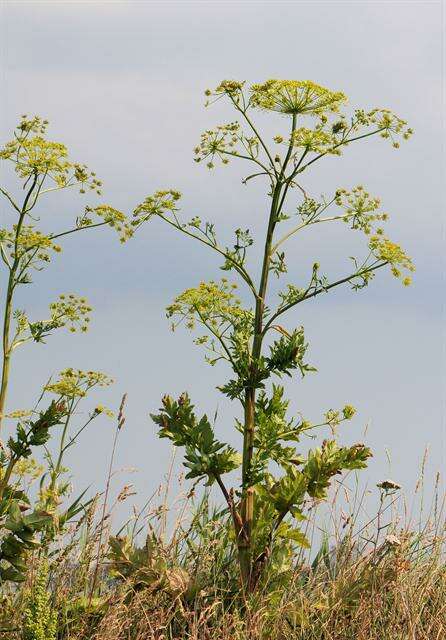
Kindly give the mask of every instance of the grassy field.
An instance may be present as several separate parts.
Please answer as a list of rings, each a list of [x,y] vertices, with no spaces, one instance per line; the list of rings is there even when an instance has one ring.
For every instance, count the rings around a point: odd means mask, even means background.
[[[26,582],[2,590],[1,638],[35,640],[62,638],[84,640],[201,639],[398,640],[442,640],[446,634],[446,568],[444,556],[445,528],[443,507],[438,486],[431,508],[421,525],[410,515],[399,490],[382,491],[379,512],[365,521],[363,497],[349,512],[335,506],[340,497],[335,495],[324,516],[318,515],[318,504],[310,505],[305,528],[313,548],[296,550],[285,547],[273,556],[265,576],[255,593],[244,595],[234,558],[235,548],[227,511],[212,507],[208,496],[180,495],[169,512],[167,493],[162,487],[143,512],[136,512],[117,537],[110,534],[113,513],[123,501],[131,500],[131,487],[125,485],[105,510],[99,495],[66,536],[56,541],[48,555],[38,551],[31,557]],[[321,521],[332,521],[325,531],[320,530]]]

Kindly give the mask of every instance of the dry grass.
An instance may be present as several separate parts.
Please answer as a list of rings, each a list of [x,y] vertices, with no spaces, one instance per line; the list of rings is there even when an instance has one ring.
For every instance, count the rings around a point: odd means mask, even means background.
[[[339,494],[333,496],[330,531],[321,535],[317,527],[322,517],[310,513],[308,524],[314,543],[313,550],[296,553],[271,567],[262,586],[254,595],[245,598],[240,589],[226,514],[210,507],[207,497],[195,504],[188,496],[176,503],[178,518],[168,526],[166,495],[161,491],[161,504],[135,516],[126,529],[128,535],[117,540],[110,537],[111,513],[104,513],[98,499],[50,554],[49,603],[58,612],[60,640],[270,640],[443,640],[446,636],[446,605],[445,522],[437,488],[432,510],[423,518],[423,527],[408,518],[403,524],[401,514],[408,511],[399,493],[382,497],[378,513],[367,522],[360,523],[359,516],[363,508],[362,500],[351,512],[338,514]],[[37,556],[31,560],[27,585],[3,591],[0,613],[0,640],[42,640],[47,638],[26,636],[23,632],[23,612],[31,596],[40,561]],[[126,499],[131,492],[128,487],[119,493],[119,501]]]

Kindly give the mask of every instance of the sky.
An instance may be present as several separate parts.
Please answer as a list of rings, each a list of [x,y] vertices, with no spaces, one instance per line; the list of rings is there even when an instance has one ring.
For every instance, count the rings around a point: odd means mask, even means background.
[[[73,158],[87,164],[104,182],[102,201],[128,213],[154,190],[173,187],[183,192],[182,209],[187,219],[195,215],[214,221],[223,239],[229,242],[236,227],[250,228],[256,236],[266,229],[266,186],[260,182],[241,185],[246,168],[235,163],[210,172],[193,162],[193,149],[202,131],[235,118],[223,101],[204,109],[204,90],[229,77],[255,83],[271,78],[308,79],[348,95],[351,107],[388,107],[409,122],[416,134],[397,151],[384,141],[374,140],[351,146],[341,158],[327,158],[305,176],[305,188],[314,196],[362,183],[381,200],[390,217],[387,234],[405,247],[417,266],[413,287],[406,288],[384,271],[362,292],[341,289],[301,306],[287,317],[287,327],[304,325],[309,344],[308,359],[319,372],[286,384],[293,410],[316,422],[326,410],[350,403],[359,409],[356,418],[339,433],[342,443],[364,441],[375,453],[361,480],[370,487],[390,476],[411,495],[419,477],[423,455],[427,448],[426,485],[431,487],[435,473],[445,467],[445,386],[444,79],[442,61],[443,16],[440,2],[280,2],[125,2],[19,1],[1,2],[1,66],[0,131],[3,141],[9,140],[21,113],[38,114],[50,120],[49,138],[66,143]],[[164,393],[174,395],[188,390],[199,412],[218,413],[217,434],[237,443],[232,427],[234,410],[214,388],[228,377],[223,366],[210,368],[186,331],[171,333],[164,309],[181,290],[222,275],[215,255],[154,220],[123,247],[109,229],[77,236],[63,245],[63,253],[46,272],[36,274],[34,286],[21,293],[21,303],[34,318],[44,314],[49,302],[62,292],[85,294],[95,309],[90,333],[81,336],[59,333],[44,345],[26,345],[15,357],[9,409],[32,406],[44,381],[67,366],[105,371],[116,379],[113,387],[95,395],[83,411],[100,402],[116,409],[124,392],[128,393],[125,427],[120,434],[113,490],[132,482],[140,504],[157,488],[169,468],[172,452],[167,440],[159,440],[148,413],[156,410]],[[316,259],[328,273],[344,274],[350,255],[365,245],[356,236],[334,226],[292,240],[288,256],[289,268],[284,284],[300,278]],[[68,461],[77,489],[101,490],[104,485],[115,424],[101,417],[70,452]],[[84,209],[85,198],[74,192],[49,196],[39,211],[43,226],[64,229]],[[258,122],[267,137],[284,132],[285,121],[276,115],[258,114]],[[14,185],[12,174],[1,168],[2,183]],[[0,215],[10,216],[4,200]]]

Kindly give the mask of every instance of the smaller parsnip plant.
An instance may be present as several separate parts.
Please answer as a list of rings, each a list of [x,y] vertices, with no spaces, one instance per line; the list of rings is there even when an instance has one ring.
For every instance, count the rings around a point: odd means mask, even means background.
[[[212,169],[217,162],[242,161],[255,168],[242,182],[260,178],[266,181],[270,190],[263,238],[259,238],[263,253],[257,274],[248,270],[248,253],[256,239],[242,226],[236,229],[233,246],[221,245],[214,224],[196,217],[182,221],[177,208],[180,195],[177,191],[161,191],[146,199],[134,212],[137,219],[156,217],[216,252],[222,260],[222,270],[235,273],[252,297],[252,306],[244,307],[236,295],[236,284],[227,280],[203,282],[179,295],[167,310],[174,323],[204,330],[194,341],[208,350],[208,362],[227,361],[233,376],[219,388],[222,393],[241,404],[242,416],[234,421],[243,441],[241,455],[231,446],[219,441],[207,416],[198,417],[186,392],[177,401],[165,395],[160,412],[152,417],[159,427],[159,435],[186,449],[185,462],[189,478],[205,479],[208,485],[218,483],[232,518],[242,580],[246,590],[255,589],[266,565],[288,546],[308,544],[297,523],[305,519],[306,501],[325,499],[332,479],[343,471],[364,468],[372,452],[362,443],[340,447],[334,438],[325,439],[322,445],[301,456],[294,445],[314,428],[326,425],[333,429],[356,412],[350,404],[339,410],[329,410],[319,425],[304,419],[287,417],[288,404],[282,386],[271,382],[276,378],[315,370],[305,362],[307,347],[303,327],[288,328],[282,323],[286,313],[304,302],[346,284],[357,290],[367,286],[378,270],[386,267],[406,285],[410,283],[411,261],[400,246],[388,239],[380,225],[388,216],[380,210],[380,201],[361,186],[337,189],[330,197],[313,198],[301,182],[313,164],[329,156],[339,156],[349,145],[376,135],[398,147],[400,138],[408,139],[412,132],[404,121],[387,109],[355,110],[350,116],[340,112],[346,100],[344,93],[331,91],[310,81],[269,80],[245,90],[244,82],[224,81],[213,91],[206,91],[211,103],[224,98],[234,109],[239,119],[204,132],[195,150],[195,159]],[[334,279],[323,273],[318,261],[309,266],[306,281],[287,284],[274,301],[269,294],[270,275],[281,277],[287,272],[285,244],[293,238],[337,221],[365,234],[368,248],[362,258],[353,258],[353,266],[343,277]],[[253,117],[257,110],[280,115],[287,128],[268,140],[262,135]],[[239,488],[228,489],[223,475],[240,470]],[[279,466],[281,474],[273,474],[271,462]]]
[[[0,436],[4,419],[16,420],[15,433],[0,448],[0,580],[24,580],[26,565],[26,552],[37,545],[36,533],[46,531],[53,521],[54,508],[66,492],[66,486],[58,481],[63,474],[63,455],[90,421],[102,412],[102,407],[95,410],[78,432],[70,433],[69,425],[78,403],[92,386],[109,382],[105,374],[67,369],[58,381],[48,385],[45,390],[58,395],[44,411],[6,410],[12,358],[16,349],[29,342],[42,343],[54,331],[65,327],[72,332],[88,330],[91,308],[85,297],[72,294],[61,294],[58,299],[49,304],[48,315],[41,319],[31,319],[25,310],[16,306],[16,294],[23,285],[30,285],[34,274],[41,271],[61,249],[59,242],[72,237],[85,230],[105,226],[114,227],[122,243],[133,235],[138,220],[130,220],[121,212],[106,204],[85,207],[81,214],[65,223],[62,216],[58,218],[53,231],[48,231],[52,224],[40,212],[40,207],[53,192],[76,188],[84,195],[87,191],[98,196],[101,192],[101,181],[83,165],[70,160],[65,145],[46,138],[47,121],[37,117],[22,116],[11,140],[0,149],[0,159],[12,166],[20,184],[11,190],[0,184],[0,195],[3,199],[2,220],[0,231],[0,263],[3,267],[2,354],[0,389]],[[53,428],[61,425],[60,448],[54,461],[47,451],[50,472],[41,478],[40,504],[30,513],[30,498],[17,487],[14,477],[17,465],[26,463],[35,447],[46,447]],[[80,504],[65,512],[65,518],[75,513]]]
[[[49,305],[48,317],[37,321],[30,320],[25,312],[14,307],[14,298],[20,285],[32,283],[32,274],[43,269],[51,260],[52,254],[61,252],[60,239],[88,228],[110,226],[115,228],[123,242],[133,234],[133,227],[124,214],[108,205],[86,206],[82,214],[75,218],[67,228],[48,233],[39,229],[36,214],[41,200],[45,200],[48,193],[77,187],[82,195],[88,191],[100,194],[102,183],[87,167],[69,160],[67,148],[62,143],[50,141],[46,137],[47,122],[38,117],[30,118],[23,116],[11,140],[0,151],[0,159],[12,163],[21,184],[23,196],[20,200],[0,185],[0,192],[9,208],[9,212],[4,217],[10,224],[0,229],[0,255],[6,274],[6,292],[4,304],[2,341],[3,351],[2,375],[0,386],[0,430],[4,416],[9,382],[10,362],[15,349],[27,342],[41,342],[53,331],[66,326],[71,332],[87,330],[91,308],[84,298],[71,294],[61,296]]]

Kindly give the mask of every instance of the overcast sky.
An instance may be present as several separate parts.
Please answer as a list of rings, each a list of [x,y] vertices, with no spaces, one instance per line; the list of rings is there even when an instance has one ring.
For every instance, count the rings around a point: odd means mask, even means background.
[[[316,421],[326,409],[350,403],[358,407],[358,416],[341,434],[342,442],[366,441],[376,453],[363,477],[370,486],[389,475],[411,492],[416,482],[424,449],[430,446],[428,479],[445,464],[444,390],[445,313],[443,112],[441,51],[442,19],[440,2],[161,2],[1,2],[1,136],[8,141],[20,113],[39,114],[50,120],[49,138],[66,143],[73,157],[88,164],[104,181],[103,200],[127,212],[155,189],[173,187],[183,192],[183,213],[213,220],[225,239],[239,226],[263,232],[266,218],[265,184],[240,185],[246,167],[219,168],[211,173],[192,161],[192,150],[204,128],[234,119],[234,114],[221,102],[205,110],[203,91],[227,77],[256,82],[270,78],[309,79],[349,96],[351,107],[389,107],[411,124],[416,134],[397,151],[384,141],[366,141],[348,149],[343,157],[326,159],[306,175],[305,187],[315,196],[360,183],[380,198],[391,217],[387,233],[406,248],[417,266],[413,287],[405,288],[383,270],[364,291],[339,290],[304,305],[287,317],[287,327],[304,324],[309,342],[308,359],[320,372],[288,384],[293,409]],[[184,330],[171,335],[164,308],[183,289],[221,274],[214,254],[154,221],[123,248],[110,230],[73,237],[48,272],[36,275],[34,287],[27,290],[26,308],[35,318],[63,290],[86,294],[95,309],[91,331],[84,336],[57,335],[43,345],[27,345],[15,358],[10,408],[30,406],[48,376],[67,366],[106,371],[116,379],[115,387],[94,399],[116,408],[123,392],[128,391],[127,422],[119,444],[117,467],[138,469],[134,474],[122,473],[119,482],[134,482],[141,502],[159,483],[172,455],[167,440],[159,441],[147,413],[158,408],[162,394],[189,391],[199,411],[219,411],[218,434],[231,431],[231,410],[214,387],[227,378],[222,366],[210,369]],[[290,244],[288,282],[303,275],[316,259],[329,274],[346,273],[349,257],[365,243],[334,226],[324,232],[314,231]],[[111,443],[112,423],[96,422],[69,459],[78,488],[103,486]],[[47,199],[39,215],[62,230],[81,211],[85,201],[73,192]],[[258,122],[269,136],[285,131],[283,118],[261,115]],[[9,216],[3,201],[2,216]]]

